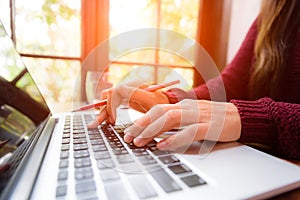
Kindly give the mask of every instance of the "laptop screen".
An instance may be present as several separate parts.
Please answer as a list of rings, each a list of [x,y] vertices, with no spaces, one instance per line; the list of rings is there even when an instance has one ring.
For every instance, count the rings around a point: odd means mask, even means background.
[[[23,62],[20,56],[14,47],[12,40],[7,34],[2,23],[0,21],[0,158],[1,158],[8,153],[13,151],[26,140],[28,140],[38,126],[46,119],[50,112],[43,98]]]

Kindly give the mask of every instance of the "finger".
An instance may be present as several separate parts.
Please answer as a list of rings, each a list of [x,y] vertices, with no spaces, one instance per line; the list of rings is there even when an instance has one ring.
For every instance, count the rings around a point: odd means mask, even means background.
[[[182,110],[178,109],[172,109],[168,111],[163,115],[156,120],[154,121],[141,132],[133,141],[135,145],[140,147],[145,145],[159,135],[166,131],[179,127],[181,122],[181,116]]]
[[[169,115],[168,118],[171,122],[170,124],[174,123],[172,121],[174,117],[176,124],[177,122],[176,126],[184,126],[192,124],[197,123],[199,122],[200,114],[199,110],[195,109],[186,109],[188,110],[182,109],[181,104],[164,104],[162,105],[158,105],[149,110],[144,116],[137,120],[135,122],[133,125],[125,130],[125,134],[129,134],[136,137],[136,136],[140,135],[140,132],[156,120],[162,116],[166,114]],[[177,110],[172,113],[173,111],[171,110]]]
[[[122,101],[122,98],[118,93],[117,89],[112,89],[114,90],[110,90],[107,94],[107,112],[108,116],[107,121],[110,123],[114,124],[116,120],[116,111],[117,109],[120,105]]]
[[[107,113],[106,106],[103,106],[100,111],[98,115],[96,116],[95,120],[94,120],[88,124],[87,123],[87,128],[90,129],[94,129],[98,127],[107,117]]]
[[[112,92],[112,88],[108,89],[106,89],[101,92],[101,99],[107,99],[108,94],[111,90]]]
[[[154,107],[150,110],[142,117],[134,122],[134,124],[126,129],[124,130],[125,135],[129,135],[135,137],[139,135],[143,130],[145,128],[161,116],[163,115],[169,110],[176,108],[174,104],[168,104],[164,105],[158,105]],[[132,141],[127,141],[130,142]]]
[[[206,124],[198,123],[197,124],[193,124],[186,127],[182,130],[173,135],[166,139],[160,141],[157,145],[158,148],[162,150],[174,150],[178,149],[182,147],[187,147],[193,143],[195,141],[199,141],[204,140],[205,136],[206,135],[208,130],[208,126]]]

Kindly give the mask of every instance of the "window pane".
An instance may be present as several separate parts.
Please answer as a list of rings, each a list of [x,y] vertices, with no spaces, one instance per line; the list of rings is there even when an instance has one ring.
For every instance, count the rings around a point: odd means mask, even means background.
[[[108,82],[114,85],[114,86],[120,83],[125,82],[136,81],[148,83],[155,82],[160,83],[172,81],[180,79],[181,83],[175,87],[178,87],[184,89],[191,89],[193,84],[194,68],[185,68],[163,67],[162,66],[155,68],[154,66],[144,66],[130,65],[114,64],[110,66],[108,76]],[[154,80],[156,68],[158,74],[157,81]]]
[[[190,38],[195,39],[197,30],[198,20],[198,15],[200,0],[190,0],[186,1],[180,0],[131,0],[127,1],[119,0],[110,0],[110,34],[111,36],[136,29],[147,28],[161,28],[173,31],[178,32],[184,36]],[[159,45],[165,42],[160,36],[158,31],[157,38],[161,38],[161,41],[156,41],[157,47],[156,49],[148,50],[142,49],[131,52],[132,48],[127,50],[124,44],[134,42],[136,41],[118,41],[110,42],[110,58],[114,60],[117,56],[117,62],[127,61],[125,62],[140,63],[145,63],[146,66],[148,61],[148,67],[143,67],[137,66],[139,71],[146,70],[142,72],[148,76],[143,78],[147,81],[165,82],[165,78],[167,75],[163,73],[164,69],[160,65],[167,66],[187,67],[192,69],[182,69],[178,68],[180,72],[185,74],[185,79],[191,78],[190,82],[193,78],[193,67],[191,63],[178,55],[176,55],[171,52],[161,51]],[[120,80],[120,75],[124,75],[125,71],[127,72],[134,66],[130,65],[126,67],[122,65],[117,66],[111,65],[109,71],[109,78],[114,84]],[[184,50],[187,44],[185,40],[176,38],[169,40],[173,43],[168,45],[176,45],[177,49]],[[139,72],[135,71],[136,75],[131,78],[140,76]],[[160,66],[158,69],[152,66]],[[149,77],[152,73],[153,77]],[[140,39],[140,36],[135,39]],[[125,67],[124,71],[121,70]]]
[[[152,82],[154,81],[153,76],[154,78],[154,67],[152,66],[145,66],[131,65],[115,64],[111,64],[109,68],[108,81],[111,82],[114,86],[122,82],[138,81],[147,82]]]
[[[137,29],[150,28],[156,28],[157,5],[156,1],[140,0],[126,0],[128,1],[120,0],[110,0],[109,20],[110,24],[110,36],[114,36],[125,32],[130,31]],[[122,53],[126,52],[131,51],[130,44],[128,44],[124,41],[118,41],[114,39],[110,41],[110,58],[114,60],[115,58],[120,56]],[[147,52],[136,54],[129,60],[132,62],[148,61],[153,63],[155,59],[153,53]],[[128,57],[124,57],[119,59],[121,61],[128,61]],[[136,42],[134,41],[127,41],[128,42]],[[141,39],[137,37],[136,40]],[[142,42],[141,40],[137,42]]]
[[[0,41],[1,45],[0,52],[0,75],[6,79],[6,80],[11,81],[21,72],[24,70],[24,65],[21,60],[19,55],[15,49],[11,47],[13,47],[12,41],[8,37],[2,28],[4,27],[0,24]]]
[[[172,86],[173,87],[175,87],[183,89],[191,89],[193,82],[193,76],[194,70],[191,68],[177,68],[163,67],[159,67],[158,70],[158,83],[169,82],[169,81],[180,80],[180,84]]]
[[[161,0],[162,4],[161,5],[161,13],[160,28],[176,31],[194,39],[196,35],[199,5],[199,0]]]
[[[110,60],[115,61],[122,62],[127,62],[146,63],[154,63],[155,61],[155,50],[151,49],[139,49],[133,50],[129,47],[132,45],[128,44],[130,45],[122,44],[124,45],[118,45],[117,42],[115,44],[113,40],[111,43],[110,41]]]
[[[75,87],[81,65],[79,61],[72,61],[60,60],[46,59],[22,58],[27,65],[31,73],[41,92],[49,106],[52,111],[68,111],[72,110],[73,103],[74,91],[80,89]]]
[[[54,1],[44,0],[16,0],[16,29],[17,47],[20,52],[24,53],[50,55],[65,56],[80,57],[80,52],[80,0],[58,0]]]
[[[11,36],[10,23],[10,13],[9,0],[1,0],[0,3],[0,19],[6,30],[9,36],[10,34]]]
[[[109,21],[110,19],[110,35],[114,35],[119,34],[123,32],[128,31],[135,29],[142,28],[156,27],[157,5],[155,0],[125,0],[127,1],[121,0],[110,0]]]
[[[188,61],[184,58],[180,56],[182,55],[177,55],[177,53],[169,52],[161,50],[159,52],[159,58],[160,64],[168,65],[173,66],[180,66],[189,67],[193,67],[193,66],[190,62],[192,61]]]

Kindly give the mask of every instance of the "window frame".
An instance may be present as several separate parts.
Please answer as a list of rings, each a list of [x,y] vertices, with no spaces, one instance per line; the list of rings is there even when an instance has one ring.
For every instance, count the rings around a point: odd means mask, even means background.
[[[196,40],[209,53],[219,69],[221,71],[226,64],[227,51],[228,45],[228,39],[230,23],[230,19],[232,0],[226,0],[222,1],[216,0],[200,0],[197,29]],[[66,60],[79,61],[82,63],[92,50],[99,44],[109,38],[109,0],[81,0],[81,55],[78,57],[58,56],[34,54],[27,54],[20,52],[20,55],[24,57],[37,58],[42,58]],[[15,0],[9,0],[10,8],[10,19],[11,37],[14,44],[16,45],[15,22],[16,9],[15,6]],[[123,62],[119,64],[134,64],[139,66],[150,65],[155,67],[155,75],[161,65],[157,60],[153,63]],[[204,82],[200,74],[194,69],[194,87]],[[94,71],[98,71],[95,69],[85,69],[81,68],[81,82],[85,83],[86,79],[86,75],[89,70]],[[160,26],[160,10],[161,0],[157,0],[157,10],[158,12],[157,23],[158,29]],[[81,100],[86,101],[86,95],[85,88],[81,87]],[[178,68],[186,68],[186,66],[172,66]],[[108,62],[108,50],[105,56]]]
[[[199,44],[203,46],[214,61],[220,71],[223,69],[226,64],[227,53],[231,10],[232,0],[226,0],[222,1],[216,0],[200,0],[197,29],[196,40]],[[89,7],[88,12],[82,19],[83,28],[82,29],[83,40],[82,47],[83,51],[82,58],[83,60],[88,54],[88,53],[100,43],[106,40],[109,36],[109,0],[102,0],[101,2],[94,0],[86,1],[82,0],[82,5],[83,13],[86,13],[85,9]],[[123,62],[119,62],[119,64],[133,64],[142,66],[145,65],[149,65],[154,66],[156,70],[161,66],[157,61],[153,63]],[[204,82],[204,81],[200,74],[194,68],[194,87]],[[157,23],[158,29],[160,26],[160,8],[161,0],[157,0],[157,10],[158,12]],[[85,37],[94,38],[96,39],[92,42],[86,43]],[[172,66],[179,68],[187,68],[183,66]],[[98,33],[98,37],[94,37],[94,33]],[[94,25],[85,25],[88,22]],[[87,4],[92,4],[92,6]]]

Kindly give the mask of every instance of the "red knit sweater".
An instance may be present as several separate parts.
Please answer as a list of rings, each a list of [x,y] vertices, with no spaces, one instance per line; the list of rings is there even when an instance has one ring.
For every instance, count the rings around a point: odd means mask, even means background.
[[[192,98],[195,93],[198,99],[206,99],[210,100],[211,96],[217,97],[221,90],[220,81],[223,81],[225,88],[227,101],[231,102],[237,106],[241,118],[242,128],[241,136],[239,140],[240,142],[253,145],[278,156],[287,158],[300,160],[300,27],[298,30],[295,44],[289,57],[287,70],[283,78],[284,83],[278,89],[281,95],[280,99],[273,100],[267,97],[263,97],[255,101],[250,101],[248,86],[251,68],[253,64],[254,52],[254,46],[257,34],[257,27],[255,21],[250,28],[246,37],[234,59],[229,65],[225,67],[220,76],[210,80],[205,84],[199,86],[190,91],[186,92],[175,88],[170,90],[166,93],[171,103],[175,103],[185,98]],[[208,84],[210,89],[208,90]]]

